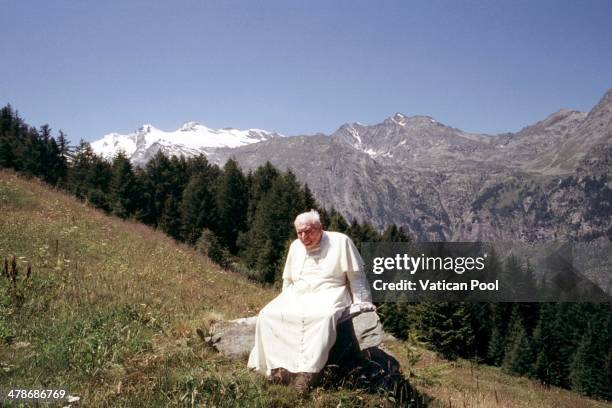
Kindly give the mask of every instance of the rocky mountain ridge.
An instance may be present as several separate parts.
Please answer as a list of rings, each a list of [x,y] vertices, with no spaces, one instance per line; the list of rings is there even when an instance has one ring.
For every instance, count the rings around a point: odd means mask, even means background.
[[[612,158],[612,90],[588,113],[561,109],[545,119],[514,134],[489,135],[468,133],[445,125],[427,116],[409,117],[398,113],[376,125],[346,124],[330,135],[299,136],[268,141],[234,149],[219,149],[211,159],[221,164],[232,156],[245,168],[252,169],[268,161],[281,168],[291,168],[302,182],[307,182],[319,201],[329,207],[333,206],[350,219],[367,220],[380,228],[389,223],[404,225],[418,240],[437,241],[515,240],[530,241],[611,239],[612,233],[612,184],[608,175]]]

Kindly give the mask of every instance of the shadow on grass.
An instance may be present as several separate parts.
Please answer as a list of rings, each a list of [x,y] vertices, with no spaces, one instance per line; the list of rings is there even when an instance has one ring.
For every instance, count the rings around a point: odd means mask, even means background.
[[[419,392],[411,386],[402,373],[400,365],[397,359],[381,348],[374,346],[361,351],[355,337],[352,322],[350,320],[339,325],[336,343],[330,352],[328,363],[323,370],[319,386],[327,389],[341,387],[347,389],[358,389],[373,394],[383,396],[389,401],[397,406],[416,407],[426,407],[433,398]]]

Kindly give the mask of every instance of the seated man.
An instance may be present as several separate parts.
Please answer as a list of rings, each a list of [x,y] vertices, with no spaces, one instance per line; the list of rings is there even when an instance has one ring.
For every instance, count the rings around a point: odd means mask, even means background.
[[[363,262],[351,239],[342,233],[323,231],[319,215],[315,210],[298,215],[294,223],[298,237],[291,245],[283,273],[283,292],[260,311],[257,321],[254,347],[249,356],[248,366],[269,376],[274,369],[276,374],[286,372],[294,373],[294,387],[301,393],[307,392],[314,380],[314,376],[325,366],[330,351],[336,339],[336,326],[339,319],[347,309],[365,311],[375,310],[364,271]]]

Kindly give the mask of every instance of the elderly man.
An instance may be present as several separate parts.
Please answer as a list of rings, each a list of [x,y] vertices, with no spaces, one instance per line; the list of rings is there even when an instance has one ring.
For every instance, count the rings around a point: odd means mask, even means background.
[[[306,393],[314,381],[315,375],[321,371],[327,361],[329,353],[336,339],[336,327],[338,320],[349,312],[375,310],[363,268],[363,262],[351,239],[342,233],[323,231],[319,214],[314,210],[299,215],[294,222],[298,238],[291,245],[283,273],[283,292],[262,309],[257,320],[254,349],[250,353],[248,366],[269,376],[273,374],[284,379],[289,372],[293,374],[295,388],[301,393]]]

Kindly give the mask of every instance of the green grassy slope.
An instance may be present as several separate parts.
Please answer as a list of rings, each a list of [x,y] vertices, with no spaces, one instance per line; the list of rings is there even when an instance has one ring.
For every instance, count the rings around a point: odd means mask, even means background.
[[[4,275],[0,280],[0,388],[63,388],[80,398],[80,406],[382,406],[393,404],[387,397],[346,390],[317,390],[303,401],[288,387],[270,385],[260,376],[246,371],[246,360],[234,361],[220,356],[206,346],[195,333],[196,328],[207,329],[213,321],[253,315],[276,294],[273,290],[256,285],[238,275],[224,271],[191,249],[148,227],[110,217],[34,180],[26,180],[11,172],[0,170],[0,259],[15,255],[19,273],[15,286]],[[563,390],[539,388],[529,381],[507,376],[495,368],[472,366],[467,362],[449,363],[420,348],[414,351],[402,342],[392,341],[389,346],[402,362],[406,373],[412,372],[411,382],[436,406],[609,406]],[[424,357],[411,367],[408,360],[420,352]],[[32,267],[32,277],[25,279],[27,263]]]

